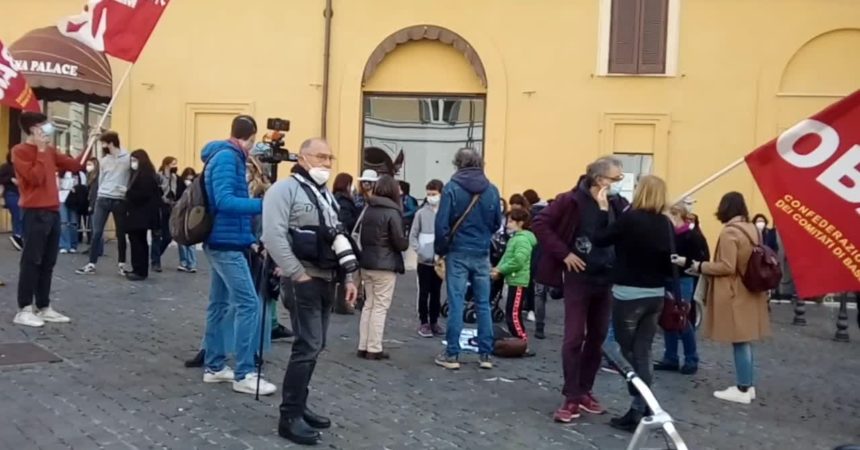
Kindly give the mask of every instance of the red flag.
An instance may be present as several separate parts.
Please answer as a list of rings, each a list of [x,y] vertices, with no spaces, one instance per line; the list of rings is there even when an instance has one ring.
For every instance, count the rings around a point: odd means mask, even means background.
[[[24,77],[17,69],[17,64],[4,44],[0,40],[0,105],[4,105],[13,108],[27,111],[40,112],[40,107],[38,100]]]
[[[89,0],[81,14],[62,19],[58,24],[59,31],[64,35],[75,39],[96,50],[130,62],[136,62],[141,52],[157,24],[167,5],[170,0]]]
[[[860,125],[860,91],[857,91],[808,119],[802,121],[783,133],[775,140],[759,148],[746,157],[746,161],[768,205],[784,245],[798,293],[802,297],[807,298],[832,293],[860,291]]]

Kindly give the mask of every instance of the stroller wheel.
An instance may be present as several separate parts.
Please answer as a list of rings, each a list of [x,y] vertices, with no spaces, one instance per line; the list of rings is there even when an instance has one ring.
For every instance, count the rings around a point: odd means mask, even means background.
[[[464,314],[464,322],[466,323],[473,324],[477,322],[477,315],[476,310],[472,309],[467,311]]]
[[[440,313],[442,316],[443,317],[447,318],[449,313],[449,306],[447,302],[447,300],[441,307]]]
[[[494,306],[492,313],[494,322],[497,323],[503,322],[505,319],[505,313],[502,309],[497,306],[495,308]]]

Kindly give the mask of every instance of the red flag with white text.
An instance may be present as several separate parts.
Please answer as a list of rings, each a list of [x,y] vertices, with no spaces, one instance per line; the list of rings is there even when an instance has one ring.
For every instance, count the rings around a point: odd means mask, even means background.
[[[808,119],[802,121],[785,131],[776,139],[749,154],[746,161],[769,207],[786,252],[798,295],[807,298],[833,293],[860,291],[860,125],[860,89]]]
[[[41,110],[38,100],[28,83],[23,74],[16,70],[16,65],[13,58],[8,50],[0,40],[0,105],[6,106],[16,109],[37,112]]]
[[[57,25],[61,34],[74,39],[96,50],[133,63],[136,61],[168,4],[170,0],[88,0],[83,12],[77,15],[64,18]]]

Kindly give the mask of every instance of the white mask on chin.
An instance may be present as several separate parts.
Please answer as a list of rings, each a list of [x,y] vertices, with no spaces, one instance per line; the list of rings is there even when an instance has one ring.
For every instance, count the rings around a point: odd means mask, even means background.
[[[310,176],[316,184],[321,186],[326,184],[329,179],[331,174],[331,170],[326,168],[316,167],[312,168],[308,171]]]

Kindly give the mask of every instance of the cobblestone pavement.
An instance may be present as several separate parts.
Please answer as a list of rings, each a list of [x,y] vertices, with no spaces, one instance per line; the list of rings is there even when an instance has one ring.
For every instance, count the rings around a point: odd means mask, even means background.
[[[116,275],[114,258],[101,259],[98,276],[80,277],[72,271],[85,262],[84,256],[62,255],[56,272],[54,305],[74,318],[70,325],[49,325],[40,330],[12,326],[18,254],[4,249],[0,251],[0,275],[9,285],[0,289],[0,342],[34,341],[64,358],[62,363],[0,368],[0,449],[271,449],[291,447],[276,435],[278,395],[257,403],[252,397],[233,393],[227,385],[203,385],[200,371],[184,368],[181,361],[193,355],[201,339],[208,284],[207,269],[195,275],[175,273],[176,249],[168,249],[164,272],[141,284],[130,284]],[[624,448],[627,437],[607,427],[608,416],[587,416],[569,427],[553,424],[550,415],[560,400],[560,301],[549,304],[549,339],[533,343],[538,357],[520,360],[501,360],[493,372],[480,372],[473,360],[457,373],[446,372],[432,365],[432,356],[442,348],[438,340],[418,338],[415,333],[414,274],[400,277],[385,337],[393,359],[381,363],[356,359],[357,317],[335,316],[330,332],[330,344],[317,367],[310,398],[314,409],[332,416],[335,426],[324,434],[323,447],[337,449],[492,448],[503,449]],[[665,408],[679,420],[679,429],[693,449],[828,449],[846,442],[860,442],[860,351],[853,313],[851,320],[854,343],[833,343],[835,308],[808,307],[809,327],[792,327],[790,306],[774,305],[774,338],[756,347],[759,401],[753,406],[730,405],[713,400],[711,392],[732,383],[731,350],[705,341],[701,346],[703,363],[699,375],[657,374],[655,391]],[[629,401],[621,379],[602,372],[595,391],[613,413],[623,413]],[[265,373],[280,385],[290,343],[276,343]],[[662,448],[660,440],[652,440],[653,448]]]

